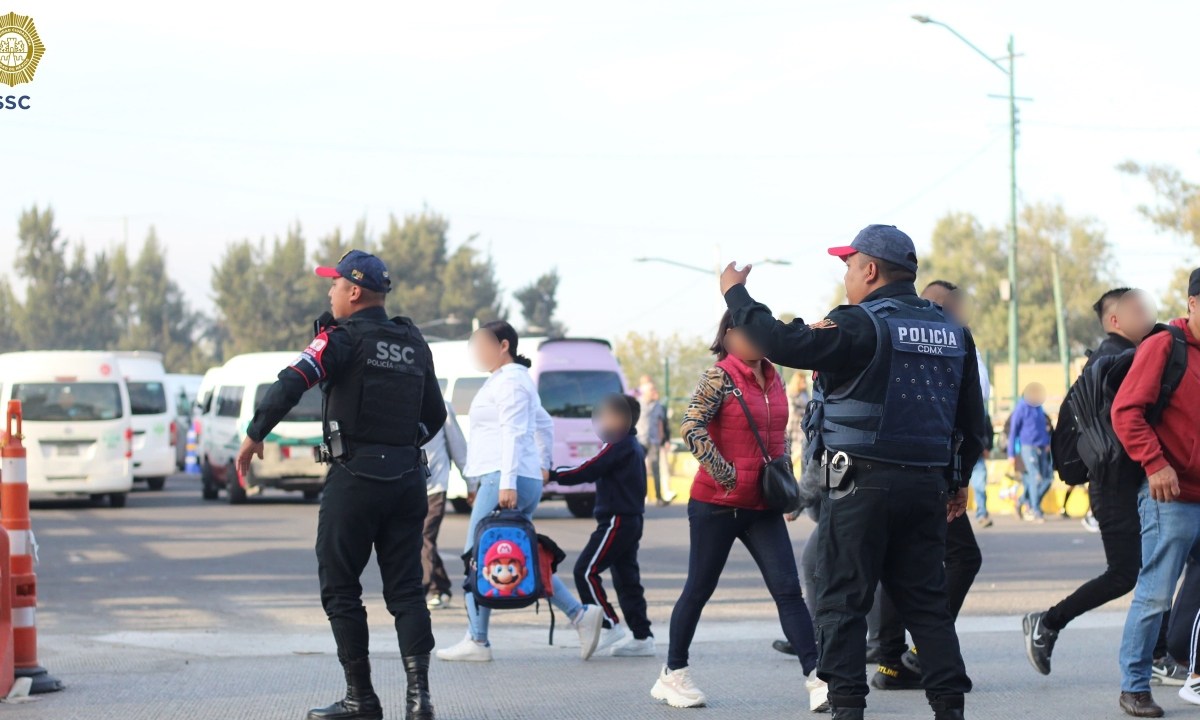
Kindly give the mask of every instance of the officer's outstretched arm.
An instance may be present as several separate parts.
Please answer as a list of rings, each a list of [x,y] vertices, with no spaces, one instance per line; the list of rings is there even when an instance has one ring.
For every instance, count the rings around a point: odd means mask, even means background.
[[[725,295],[734,327],[742,329],[753,343],[773,362],[790,367],[823,371],[846,371],[864,367],[874,355],[876,342],[874,326],[860,308],[837,308],[823,321],[809,325],[798,319],[786,324],[776,319],[767,306],[757,302],[750,296],[744,285],[735,285]]]

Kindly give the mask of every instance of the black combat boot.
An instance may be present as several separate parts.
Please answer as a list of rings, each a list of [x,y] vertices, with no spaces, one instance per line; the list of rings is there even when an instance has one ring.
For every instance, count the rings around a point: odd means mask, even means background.
[[[964,697],[960,695],[958,696],[945,696],[935,699],[930,700],[931,707],[934,711],[934,716],[935,720],[964,720]]]
[[[434,711],[430,697],[428,677],[430,654],[404,657],[404,666],[407,678],[406,705],[405,720],[434,720]]]
[[[368,657],[343,663],[347,687],[345,698],[326,707],[310,709],[306,720],[383,720],[383,713],[379,699],[374,690],[371,681],[370,663]]]
[[[845,708],[833,707],[831,716],[832,720],[863,720],[864,716],[864,708]]]

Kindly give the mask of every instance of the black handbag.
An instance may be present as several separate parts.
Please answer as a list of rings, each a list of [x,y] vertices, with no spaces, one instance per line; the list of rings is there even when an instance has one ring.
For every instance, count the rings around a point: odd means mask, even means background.
[[[764,503],[772,511],[788,514],[798,511],[801,505],[800,488],[794,473],[791,458],[786,454],[774,459],[770,457],[768,448],[760,434],[751,412],[742,395],[741,389],[734,387],[733,394],[741,406],[762,453],[765,464],[760,475],[760,488]]]

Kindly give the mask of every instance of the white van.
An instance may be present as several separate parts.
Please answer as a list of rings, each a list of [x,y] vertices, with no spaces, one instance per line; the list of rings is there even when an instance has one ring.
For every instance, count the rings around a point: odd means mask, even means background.
[[[31,495],[88,495],[97,503],[106,499],[112,507],[124,507],[133,483],[131,405],[118,357],[108,352],[45,351],[0,354],[0,406],[6,407],[10,399],[22,401],[24,441],[27,452],[27,477]]]
[[[296,352],[271,352],[240,355],[231,359],[215,373],[206,374],[200,394],[206,394],[205,384],[212,380],[212,386],[202,404],[199,445],[203,498],[215,500],[223,487],[230,503],[238,504],[270,487],[303,492],[305,499],[316,499],[324,485],[325,467],[315,460],[314,447],[322,442],[322,401],[320,389],[315,386],[306,392],[297,406],[280,422],[266,439],[263,459],[254,458],[247,476],[239,478],[233,464],[256,406],[276,379],[279,372],[295,360]]]
[[[192,413],[202,380],[201,375],[177,374],[167,373],[165,385],[169,401],[173,404],[175,423],[175,447],[176,469],[181,472],[185,468],[186,458],[187,434],[192,425]]]
[[[151,491],[162,490],[168,476],[174,472],[176,463],[176,429],[175,397],[167,391],[166,376],[161,354],[154,352],[135,351],[116,353],[126,382],[132,411],[133,443],[133,473],[135,481],[145,481]]]
[[[468,415],[471,403],[479,390],[487,379],[488,375],[476,369],[467,341],[435,341],[429,343],[439,384],[445,400],[450,403],[457,417],[458,423],[469,446],[470,440],[470,424]],[[457,467],[451,464],[447,494],[447,498],[457,513],[470,513],[470,507],[467,501],[467,485]]]

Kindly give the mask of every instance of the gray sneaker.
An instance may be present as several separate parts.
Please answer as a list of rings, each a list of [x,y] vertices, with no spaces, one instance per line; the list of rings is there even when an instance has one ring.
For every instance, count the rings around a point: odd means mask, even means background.
[[[1179,687],[1183,686],[1189,677],[1189,673],[1169,656],[1153,660],[1151,685],[1174,686]]]

